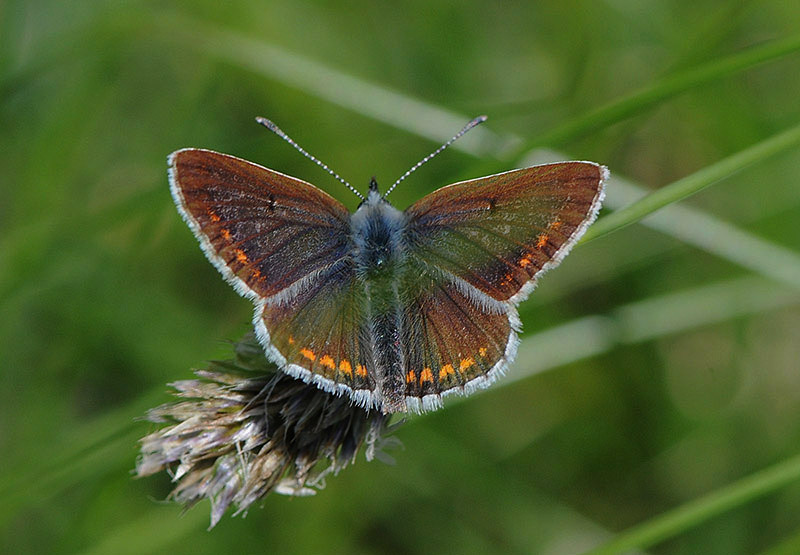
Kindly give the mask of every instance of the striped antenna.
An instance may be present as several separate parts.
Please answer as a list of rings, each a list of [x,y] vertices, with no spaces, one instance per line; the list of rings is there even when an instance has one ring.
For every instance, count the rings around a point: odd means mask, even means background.
[[[382,198],[386,198],[394,189],[402,181],[424,164],[433,158],[453,143],[470,130],[488,119],[487,115],[483,115],[473,119],[466,125],[455,135],[433,152],[426,156],[407,171],[389,188]]]
[[[312,161],[323,169],[344,185],[355,194],[363,201],[366,198],[351,185],[325,164],[315,157],[306,151],[280,129],[277,125],[267,118],[261,117],[256,117],[256,121],[283,139],[291,145],[307,158]]]

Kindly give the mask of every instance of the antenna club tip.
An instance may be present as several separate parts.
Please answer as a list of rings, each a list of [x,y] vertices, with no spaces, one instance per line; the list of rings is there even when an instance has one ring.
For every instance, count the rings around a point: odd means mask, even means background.
[[[480,123],[484,122],[488,120],[488,116],[486,115],[481,115],[475,118],[476,123],[477,122]]]
[[[270,120],[264,117],[259,116],[255,118],[256,122],[272,130],[277,129],[277,126]]]

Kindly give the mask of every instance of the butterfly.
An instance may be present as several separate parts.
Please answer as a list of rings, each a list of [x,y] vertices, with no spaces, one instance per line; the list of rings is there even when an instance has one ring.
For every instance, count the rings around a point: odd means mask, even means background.
[[[206,256],[238,293],[254,302],[254,331],[267,356],[287,373],[334,394],[345,395],[361,407],[389,413],[432,410],[441,406],[443,396],[454,393],[468,394],[492,384],[515,358],[521,324],[516,306],[527,297],[543,273],[558,265],[597,216],[609,173],[605,167],[591,162],[565,162],[533,166],[448,185],[428,194],[401,212],[387,201],[386,196],[401,180],[487,117],[481,116],[412,168],[382,196],[373,177],[365,197],[316,158],[307,153],[268,119],[256,119],[358,194],[362,201],[353,214],[340,202],[310,183],[226,154],[195,148],[180,149],[168,157],[171,192],[177,208],[199,241]]]

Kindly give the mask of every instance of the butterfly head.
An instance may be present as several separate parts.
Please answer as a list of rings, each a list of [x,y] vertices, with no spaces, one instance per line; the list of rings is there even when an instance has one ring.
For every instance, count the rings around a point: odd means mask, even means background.
[[[380,193],[378,184],[374,175],[370,180],[367,197],[362,200],[358,207],[359,209],[365,206],[369,206],[373,207],[378,206],[384,203],[389,204]]]

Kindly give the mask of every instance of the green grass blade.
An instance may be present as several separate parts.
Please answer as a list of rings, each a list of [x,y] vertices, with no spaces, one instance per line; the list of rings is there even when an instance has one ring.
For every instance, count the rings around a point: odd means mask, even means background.
[[[101,555],[111,553],[119,555],[149,553],[161,553],[170,552],[172,547],[182,538],[188,535],[205,533],[203,528],[208,525],[209,513],[201,508],[178,515],[182,510],[175,505],[171,504],[167,506],[154,507],[147,513],[137,519],[122,524],[111,530],[107,530],[100,540],[83,552],[83,555]]]
[[[515,158],[522,155],[526,151],[539,146],[556,146],[623,120],[647,109],[667,99],[696,87],[722,79],[753,67],[800,51],[800,34],[781,40],[777,40],[725,58],[717,59],[702,66],[671,76],[568,122],[525,142],[517,151]]]
[[[641,223],[645,226],[670,236],[678,240],[729,261],[760,275],[784,284],[796,289],[800,289],[800,253],[763,238],[728,222],[690,206],[674,203],[645,218]],[[615,179],[613,188],[604,205],[613,208],[621,208],[646,196],[645,190],[621,179]],[[622,196],[631,199],[622,204]],[[616,206],[612,204],[612,200],[616,202]]]
[[[636,222],[663,207],[692,195],[751,164],[755,163],[800,144],[800,124],[791,128],[702,169],[671,184],[661,188],[642,199],[601,219],[590,228],[583,238],[582,242],[591,240]]]
[[[797,532],[792,535],[784,539],[777,544],[764,551],[761,552],[761,555],[795,555],[800,552],[800,532]]]
[[[116,410],[103,415],[76,428],[71,436],[62,438],[55,444],[48,443],[42,450],[40,456],[32,457],[22,469],[7,474],[0,485],[0,496],[4,501],[0,510],[0,526],[9,521],[23,507],[36,505],[93,476],[101,475],[104,469],[115,464],[125,464],[125,459],[131,455],[129,449],[148,427],[143,423],[135,421],[144,415],[147,410],[164,400],[164,387],[157,387],[141,395],[134,401]]]
[[[752,272],[800,290],[800,253],[768,240],[697,208],[683,204],[674,203],[641,220],[642,225],[745,268]],[[613,210],[621,210],[647,196],[651,191],[618,175],[612,175],[611,183],[607,190],[604,206]],[[526,163],[537,164],[567,159],[566,155],[546,149],[538,149],[525,158]],[[759,217],[763,218],[768,216],[762,213]]]
[[[628,552],[635,549],[645,549],[694,527],[711,518],[773,492],[800,479],[800,454],[753,474],[734,483],[627,530],[609,542],[591,551],[592,555],[608,555]]]
[[[435,142],[443,142],[470,119],[478,114],[468,117],[412,96],[354,76],[268,42],[177,15],[165,29],[172,38],[177,35],[186,36],[189,43],[195,45],[207,55],[224,61],[267,78],[276,80],[359,114],[429,139]],[[484,125],[474,129],[452,147],[482,158],[508,149],[512,141],[502,138]]]
[[[783,308],[800,303],[800,296],[796,291],[757,277],[750,276],[691,288],[649,298],[619,306],[606,314],[584,316],[525,337],[519,347],[514,367],[493,389],[505,387],[536,374],[611,351],[618,345],[635,344],[698,328],[721,323],[745,316]],[[465,398],[457,397],[448,402],[449,405]]]

